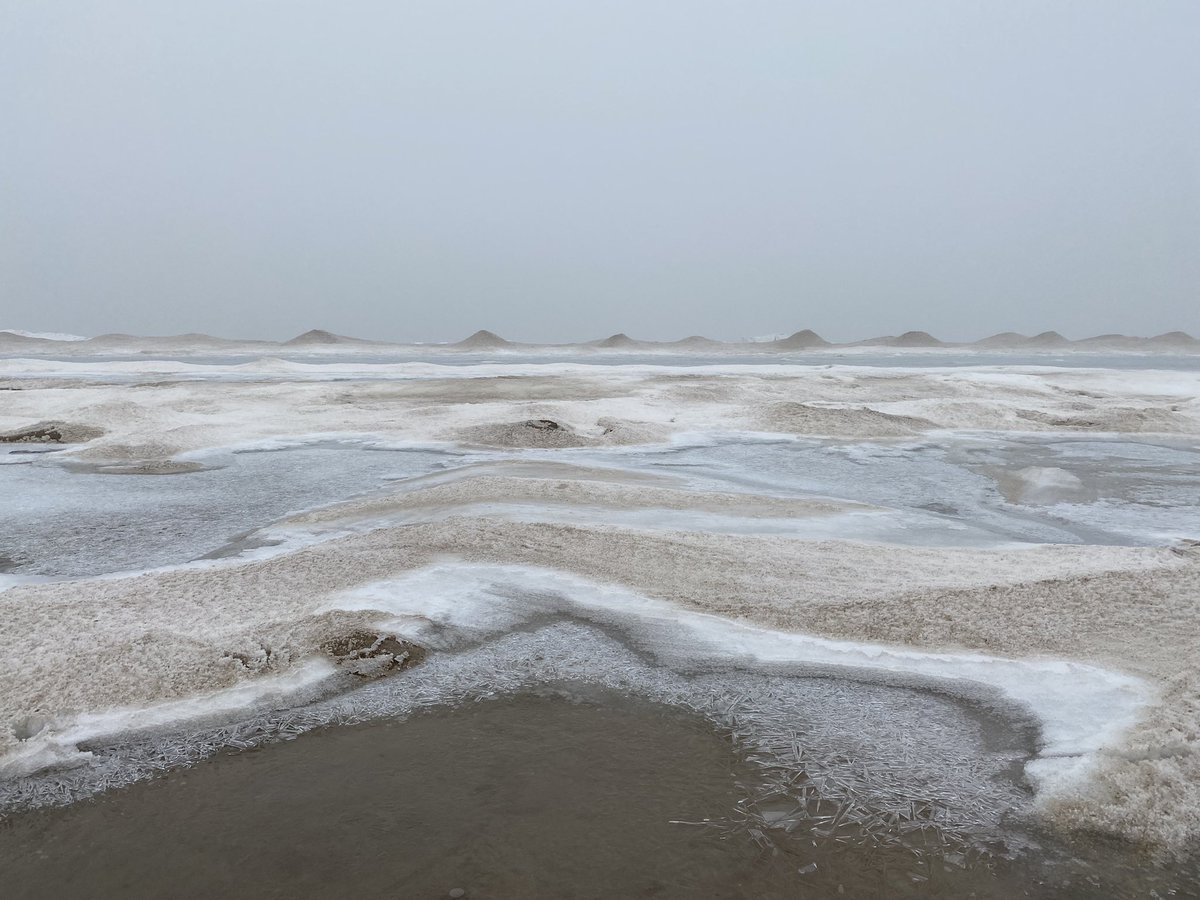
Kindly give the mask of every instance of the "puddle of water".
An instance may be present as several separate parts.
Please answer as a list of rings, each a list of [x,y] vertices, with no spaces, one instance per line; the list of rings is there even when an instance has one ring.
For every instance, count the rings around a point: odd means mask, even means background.
[[[332,896],[448,897],[457,888],[469,898],[717,897],[726,898],[1026,897],[1065,898],[1173,896],[1187,872],[1150,869],[1124,850],[1106,859],[1055,856],[986,859],[928,847],[924,865],[903,845],[811,840],[829,826],[827,811],[815,804],[792,831],[769,826],[774,808],[763,772],[703,717],[608,690],[562,687],[425,711],[406,720],[321,729],[263,750],[221,754],[196,766],[65,808],[29,812],[0,822],[0,878],[7,898],[123,898],[134,896],[261,898],[324,898]],[[923,812],[916,810],[908,825],[921,834]]]
[[[736,802],[739,767],[725,742],[701,721],[673,711],[627,701],[587,706],[527,697],[420,715],[407,722],[324,730],[263,752],[221,757],[185,772],[68,809],[23,818],[0,834],[0,868],[8,897],[321,897],[359,895],[438,897],[459,886],[472,897],[685,896],[720,885],[722,893],[754,877],[756,851],[670,822],[721,815]]]

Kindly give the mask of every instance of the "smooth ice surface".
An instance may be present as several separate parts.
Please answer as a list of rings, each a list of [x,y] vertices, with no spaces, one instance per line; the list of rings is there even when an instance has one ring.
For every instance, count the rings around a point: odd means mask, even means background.
[[[342,500],[382,487],[391,479],[426,473],[449,464],[455,457],[432,450],[365,451],[358,445],[301,446],[278,452],[211,453],[203,455],[204,470],[159,476],[106,474],[61,465],[62,453],[25,453],[0,446],[0,496],[4,499],[0,522],[0,553],[11,575],[77,576],[153,568],[181,563],[223,550],[250,530],[263,527],[292,512]]]
[[[680,510],[556,508],[552,505],[491,504],[448,508],[443,515],[498,515],[524,521],[584,522],[645,528],[787,535],[815,540],[844,539],[931,546],[1000,547],[1042,543],[1151,545],[1200,536],[1200,450],[1183,440],[1146,443],[1123,440],[1012,439],[980,434],[965,438],[948,436],[885,444],[725,436],[646,449],[556,451],[555,456],[583,464],[667,475],[692,490],[739,492],[864,504],[870,507],[799,519],[733,516]],[[339,443],[259,442],[255,451],[194,454],[209,470],[155,477],[100,474],[58,465],[62,452],[0,452],[0,487],[10,499],[0,523],[0,554],[10,575],[86,575],[174,564],[216,552],[239,540],[276,539],[252,534],[292,512],[403,484],[432,472],[452,473],[481,461],[545,457],[547,453],[479,451],[465,454],[432,449],[365,449],[363,440]],[[434,521],[436,510],[410,516],[411,521]]]
[[[555,457],[595,466],[664,474],[690,489],[847,501],[872,507],[804,518],[744,517],[680,510],[597,510],[497,504],[449,508],[444,515],[498,515],[524,521],[586,522],[645,528],[787,535],[815,540],[844,539],[933,546],[998,547],[1050,542],[1147,545],[1200,537],[1200,446],[1189,440],[1160,438],[1154,443],[1121,439],[1010,438],[980,434],[966,437],[944,435],[892,443],[846,442],[728,435],[696,436],[656,448],[555,451]],[[260,442],[232,451],[210,451],[189,456],[207,469],[162,476],[103,474],[71,466],[63,450],[15,445],[0,448],[0,495],[5,498],[5,515],[0,518],[0,589],[25,576],[80,576],[172,565],[215,553],[234,553],[258,540],[277,540],[269,526],[289,513],[392,487],[434,472],[450,473],[481,461],[547,456],[547,452],[453,451],[347,439],[303,438]],[[411,520],[430,521],[438,515],[428,510]]]
[[[825,535],[914,544],[996,546],[1008,542],[1154,545],[1174,540],[1200,538],[1200,442],[1190,438],[1132,439],[1028,435],[1017,438],[979,433],[964,436],[940,433],[916,440],[881,443],[721,435],[683,437],[670,447],[565,451],[574,459],[680,476],[694,489],[739,490],[778,495],[832,498],[880,506],[885,512],[848,515],[842,531],[840,521],[810,523],[817,537]]]

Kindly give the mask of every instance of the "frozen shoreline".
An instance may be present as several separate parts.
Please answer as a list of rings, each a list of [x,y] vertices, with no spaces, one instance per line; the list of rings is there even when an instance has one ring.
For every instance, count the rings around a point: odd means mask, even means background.
[[[1043,546],[908,546],[852,540],[870,518],[871,483],[857,499],[795,495],[803,481],[779,482],[776,496],[624,465],[620,454],[716,442],[741,431],[849,441],[845,465],[885,468],[887,458],[928,452],[937,437],[976,429],[996,435],[1129,436],[1152,448],[1168,434],[1183,448],[1200,433],[1200,373],[1070,369],[893,369],[781,366],[610,369],[576,365],[331,367],[323,374],[363,381],[310,381],[299,363],[254,364],[280,376],[273,382],[162,380],[160,376],[191,371],[187,363],[85,363],[91,373],[130,379],[120,385],[42,378],[75,367],[46,362],[13,379],[0,430],[56,419],[104,430],[104,435],[55,456],[95,471],[145,472],[182,462],[200,464],[220,446],[265,449],[369,435],[380,446],[464,448],[526,468],[521,481],[488,464],[455,476],[413,480],[411,499],[354,501],[288,518],[285,527],[324,530],[323,537],[211,563],[67,582],[18,584],[0,592],[0,633],[8,646],[28,648],[27,659],[0,662],[0,690],[16,701],[0,736],[10,773],[37,758],[67,760],[77,743],[215,703],[274,695],[319,662],[322,642],[355,627],[402,633],[398,611],[434,620],[447,609],[419,604],[472,592],[461,579],[498,571],[597,609],[669,619],[700,643],[740,648],[746,658],[866,667],[987,682],[1040,715],[1048,744],[1030,774],[1042,781],[1044,815],[1173,847],[1184,847],[1200,830],[1187,789],[1164,794],[1161,783],[1194,783],[1198,673],[1186,654],[1200,630],[1193,602],[1200,564],[1186,547]],[[1064,463],[1013,464],[1009,489],[1019,503],[1084,502],[1090,489]],[[0,360],[0,380],[21,373],[22,362]],[[410,580],[440,570],[442,581],[418,590]],[[1078,680],[1042,692],[1037,686],[1067,675]],[[479,624],[497,607],[475,604]],[[1065,777],[1078,762],[1088,778]]]

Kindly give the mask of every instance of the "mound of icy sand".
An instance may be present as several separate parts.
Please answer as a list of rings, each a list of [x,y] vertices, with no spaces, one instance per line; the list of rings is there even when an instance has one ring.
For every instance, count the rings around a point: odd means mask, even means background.
[[[72,334],[45,332],[33,332],[14,329],[0,330],[0,349],[24,349],[31,350],[40,349],[53,350],[50,345],[57,344],[72,343],[87,340],[86,337]]]
[[[456,436],[465,442],[497,447],[542,449],[590,446],[596,442],[592,439],[583,438],[568,426],[549,419],[534,419],[520,422],[476,426],[459,431]]]
[[[786,337],[767,342],[763,345],[772,349],[790,351],[827,347],[831,344],[809,328],[794,333]]]
[[[667,342],[663,345],[675,348],[689,350],[707,350],[722,347],[722,342],[698,335],[693,335],[678,340]]]
[[[763,431],[776,431],[802,435],[857,438],[870,437],[896,437],[912,435],[937,426],[930,421],[916,417],[890,414],[863,407],[834,407],[792,402],[780,402],[768,406],[763,417]]]
[[[84,342],[80,342],[79,349],[118,350],[162,349],[213,348],[231,348],[257,343],[249,341],[242,341],[217,337],[203,333],[190,333],[162,336],[140,336],[121,333],[108,333],[91,338]]]
[[[283,342],[282,346],[288,347],[332,345],[339,345],[344,344],[353,345],[373,343],[362,339],[335,334],[325,330],[313,329]]]
[[[1067,346],[1072,342],[1056,331],[1044,331],[1028,339],[1028,344],[1032,346],[1054,348]]]
[[[1035,410],[1023,410],[1016,413],[1026,420],[1058,430],[1129,433],[1172,433],[1191,432],[1195,426],[1194,420],[1182,412],[1181,406],[1173,405],[1168,408],[1144,408],[1104,405],[1077,412],[1069,411],[1054,413]]]
[[[995,334],[974,342],[973,346],[992,349],[1014,349],[1027,345],[1030,339],[1026,336],[1019,333],[1010,331]]]
[[[856,342],[847,346],[879,346],[899,348],[928,348],[945,346],[944,342],[923,331],[909,331],[897,336],[883,336]]]
[[[622,333],[617,333],[594,343],[594,346],[606,349],[623,349],[636,348],[644,346],[644,342],[637,341]]]
[[[512,342],[506,340],[488,330],[479,330],[463,340],[448,346],[453,348],[471,350],[481,350],[505,348],[513,346]]]
[[[1200,340],[1182,331],[1172,331],[1147,339],[1147,343],[1166,349],[1191,350],[1193,351],[1200,347]]]

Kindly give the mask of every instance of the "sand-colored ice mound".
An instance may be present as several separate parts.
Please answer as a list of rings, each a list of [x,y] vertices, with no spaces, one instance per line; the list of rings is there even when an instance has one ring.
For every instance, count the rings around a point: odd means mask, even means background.
[[[788,351],[804,350],[830,346],[829,342],[810,329],[805,329],[794,333],[784,338],[769,342],[765,346],[775,350]]]
[[[1055,430],[1130,433],[1192,433],[1196,427],[1195,418],[1184,412],[1181,405],[1173,404],[1168,407],[1134,407],[1091,404],[1080,410],[1064,410],[1060,412],[1048,412],[1040,410],[1020,410],[1017,415],[1026,420]]]
[[[707,350],[721,346],[721,342],[699,335],[692,335],[673,341],[667,342],[665,346],[670,346],[678,349]]]
[[[908,331],[888,341],[889,346],[900,347],[934,347],[943,346],[944,342],[924,331]]]
[[[453,348],[469,350],[482,350],[503,348],[513,346],[511,342],[490,331],[481,329],[461,341],[451,345]]]
[[[596,347],[607,349],[615,349],[636,348],[642,346],[642,342],[637,341],[622,333],[617,333],[594,343]]]
[[[128,443],[117,441],[104,441],[72,454],[67,460],[68,464],[78,469],[108,474],[174,474],[198,471],[204,468],[203,463],[175,458],[182,448],[178,445],[161,441],[147,441],[135,443]]]
[[[615,417],[600,417],[594,425],[599,431],[598,439],[601,444],[622,446],[659,443],[668,439],[673,430],[660,423],[627,420]]]
[[[405,513],[439,511],[457,512],[505,507],[629,510],[660,510],[706,512],[746,518],[805,518],[873,508],[866,505],[842,501],[709,491],[700,493],[682,489],[676,481],[650,475],[616,470],[598,469],[540,460],[523,463],[508,461],[465,466],[450,472],[408,480],[395,493],[349,501],[292,516],[280,523],[283,528],[337,527],[349,523],[388,523]]]
[[[519,422],[475,426],[458,431],[455,436],[463,442],[495,447],[531,449],[552,449],[591,446],[596,440],[580,436],[571,427],[550,419],[531,419]]]
[[[1030,339],[1026,336],[1016,332],[1009,331],[995,334],[974,342],[973,346],[991,349],[1014,349],[1027,345]]]
[[[1194,350],[1200,347],[1200,339],[1182,331],[1171,331],[1146,339],[1148,343],[1162,348],[1184,350]]]
[[[611,417],[602,417],[584,433],[566,424],[553,419],[539,418],[510,423],[478,425],[454,431],[448,437],[467,444],[501,448],[522,449],[558,449],[610,445],[632,445],[662,441],[670,431],[658,424],[627,421]]]
[[[371,343],[362,339],[344,336],[320,329],[313,329],[283,342],[281,346],[290,347],[321,345],[360,344]]]
[[[945,346],[944,342],[924,331],[909,331],[899,335],[889,335],[872,338],[854,343],[848,346],[878,346],[894,348],[929,348]]]
[[[775,431],[803,435],[851,438],[909,436],[936,427],[933,422],[917,417],[890,414],[865,407],[836,407],[794,402],[782,402],[769,405],[763,417],[763,431]]]
[[[42,352],[51,353],[64,342],[28,334],[17,333],[12,331],[0,331],[0,352],[27,353],[33,353]]]
[[[1064,347],[1072,343],[1061,334],[1056,331],[1046,331],[1035,335],[1028,339],[1028,344],[1033,347],[1052,348]]]

